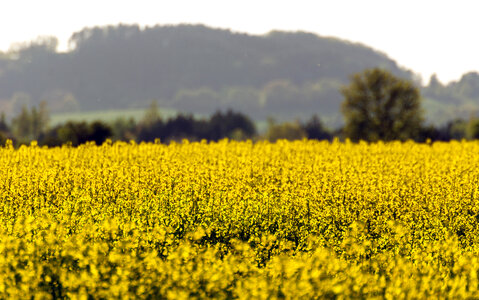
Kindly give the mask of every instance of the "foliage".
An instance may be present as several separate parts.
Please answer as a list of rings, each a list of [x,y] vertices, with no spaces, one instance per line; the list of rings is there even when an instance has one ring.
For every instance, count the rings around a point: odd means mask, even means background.
[[[150,105],[150,106],[145,112],[145,114],[140,122],[146,126],[150,126],[155,123],[162,120],[162,119],[159,108],[158,109],[158,104],[156,100],[153,100]]]
[[[327,140],[331,140],[333,136],[332,135],[324,126],[321,120],[318,115],[315,114],[305,123],[302,126],[305,132],[308,139]]]
[[[26,105],[24,105],[21,111],[17,117],[12,120],[12,125],[15,135],[23,139],[31,139],[32,137],[32,133],[31,135],[32,130],[30,113]]]
[[[471,118],[468,123],[467,125],[466,132],[468,138],[471,139],[479,139],[479,119],[477,118]]]
[[[103,143],[106,139],[111,137],[113,133],[112,128],[108,125],[100,121],[96,121],[91,123],[70,121],[62,125],[58,125],[42,135],[39,140],[41,145],[54,146],[60,146],[67,143],[73,146],[77,146],[90,141],[99,145]]]
[[[116,141],[120,140],[125,141],[135,140],[136,136],[135,137],[135,133],[137,126],[135,120],[131,117],[127,119],[123,117],[120,117],[111,122],[112,130],[112,140]]]
[[[211,141],[217,141],[226,137],[242,139],[251,138],[256,134],[256,129],[254,124],[246,115],[230,110],[226,112],[218,111],[212,115],[209,119],[197,120],[192,115],[184,114],[178,114],[175,118],[170,118],[166,121],[159,119],[155,122],[149,123],[143,120],[138,124],[137,131],[137,139],[140,141],[154,141],[159,138],[162,141],[180,140],[184,138],[188,138],[194,140],[200,140],[205,139]]]
[[[24,142],[38,139],[40,136],[46,129],[48,125],[49,118],[48,111],[46,106],[46,102],[42,101],[39,105],[38,110],[36,107],[32,107],[30,111],[26,104],[23,105],[21,111],[12,121],[12,130],[14,134],[19,140]],[[3,122],[5,125],[5,121],[3,118]]]
[[[278,124],[271,118],[268,122],[268,129],[265,135],[266,140],[271,142],[275,142],[281,139],[289,140],[290,141],[303,139],[307,137],[307,134],[299,122],[286,122]]]
[[[236,134],[238,134],[243,138],[252,138],[256,133],[256,129],[254,124],[246,115],[229,110],[225,113],[218,111],[212,115],[209,121],[208,128],[208,135],[207,139],[210,140],[217,141],[226,137],[231,138],[236,129]],[[237,130],[242,131],[239,134]]]
[[[398,78],[386,71],[378,68],[366,70],[360,73],[354,74],[351,78],[351,83],[343,88],[342,91],[344,98],[342,109],[345,119],[345,123],[344,132],[346,136],[354,141],[402,140],[413,139],[417,137],[422,125],[422,112],[420,106],[420,97],[419,90],[409,81]]]
[[[5,114],[3,111],[0,115],[0,132],[8,132],[10,129],[8,125],[6,119]]]
[[[33,140],[37,140],[40,145],[58,146],[67,143],[76,146],[93,140],[99,145],[109,137],[114,141],[129,141],[134,140],[138,142],[159,140],[166,143],[183,139],[217,141],[224,138],[229,138],[235,140],[257,139],[265,138],[271,141],[282,139],[294,140],[304,138],[322,140],[331,140],[335,137],[342,136],[341,128],[331,131],[323,125],[323,119],[315,114],[305,121],[287,122],[282,123],[270,122],[268,130],[264,135],[258,135],[255,124],[245,115],[234,110],[218,111],[208,118],[200,119],[189,114],[179,114],[174,117],[171,110],[165,110],[165,114],[170,117],[164,121],[155,101],[147,111],[143,111],[143,118],[137,121],[132,117],[128,118],[124,117],[111,118],[125,113],[125,111],[104,111],[75,115],[79,119],[56,124],[52,127],[44,126],[51,120],[45,102],[42,102],[39,108],[33,107],[29,110],[25,105],[21,112],[13,118],[11,124],[7,121],[4,114],[0,115],[0,145],[5,144],[6,139],[12,139],[15,146],[29,143]],[[466,139],[470,140],[477,139],[477,119],[471,117],[468,121],[461,119],[450,121],[442,126],[427,125],[421,128],[419,133],[415,140],[419,142],[434,141],[445,141]],[[97,120],[100,116],[109,116],[104,123]],[[18,132],[22,127],[25,133]],[[142,111],[133,111],[138,115]],[[77,121],[86,119],[91,121]]]
[[[479,142],[459,142],[424,144],[394,142],[373,144],[306,141],[268,143],[234,142],[223,141],[210,143],[137,144],[120,142],[98,146],[90,143],[76,147],[41,148],[35,144],[14,150],[10,143],[0,150],[0,160],[6,171],[0,173],[0,193],[3,200],[0,205],[0,298],[241,298],[245,299],[304,298],[388,298],[399,299],[422,298],[478,298],[479,244],[479,190],[475,180],[479,175]]]
[[[226,87],[218,91],[203,87],[198,89],[184,89],[179,91],[172,102],[164,105],[170,105],[181,111],[197,114],[208,114],[216,108],[221,109],[230,109],[247,114],[252,120],[265,120],[269,115],[273,115],[280,121],[286,121],[296,118],[304,120],[310,117],[312,112],[317,112],[329,126],[341,126],[341,119],[338,110],[341,97],[338,91],[341,86],[341,81],[324,78],[315,82],[304,84],[296,84],[288,80],[274,80],[259,88],[251,87]]]
[[[150,107],[145,113],[143,118],[138,123],[133,119],[118,118],[112,122],[108,123],[96,120],[92,122],[80,121],[67,121],[66,123],[57,125],[47,130],[46,125],[49,119],[46,103],[42,102],[38,109],[33,107],[30,112],[25,104],[19,115],[13,118],[12,123],[13,129],[11,133],[3,113],[0,117],[0,143],[4,144],[7,139],[15,137],[15,146],[28,143],[35,139],[40,145],[57,146],[68,143],[73,146],[77,146],[92,141],[99,145],[109,138],[126,141],[135,140],[140,141],[154,141],[158,139],[165,142],[187,138],[195,140],[207,139],[216,141],[226,137],[238,140],[252,139],[256,134],[255,124],[245,115],[231,110],[226,112],[218,111],[207,120],[195,119],[192,115],[180,114],[163,121],[155,100]]]

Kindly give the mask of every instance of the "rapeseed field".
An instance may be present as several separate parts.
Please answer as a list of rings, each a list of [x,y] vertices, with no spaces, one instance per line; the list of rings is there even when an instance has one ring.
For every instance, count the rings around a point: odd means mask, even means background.
[[[16,299],[93,299],[112,298],[193,299],[197,298],[242,299],[382,298],[391,299],[428,298],[479,298],[479,142],[459,142],[419,144],[413,142],[365,143],[303,141],[268,143],[239,142],[223,140],[217,143],[187,142],[169,144],[108,142],[100,146],[88,144],[77,147],[41,148],[34,143],[15,149],[9,144],[0,149],[0,254],[0,298]]]

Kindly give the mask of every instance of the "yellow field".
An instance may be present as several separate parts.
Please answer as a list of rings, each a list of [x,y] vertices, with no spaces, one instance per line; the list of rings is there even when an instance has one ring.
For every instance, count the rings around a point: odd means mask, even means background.
[[[0,149],[0,197],[0,298],[136,298],[241,298],[246,299],[309,298],[478,298],[479,246],[479,142],[459,142],[426,144],[404,143],[351,144],[308,141],[271,143],[229,142],[225,140],[218,143],[145,144],[107,143],[100,147],[89,144],[75,148],[67,147],[47,149],[33,145],[15,150],[10,146]]]

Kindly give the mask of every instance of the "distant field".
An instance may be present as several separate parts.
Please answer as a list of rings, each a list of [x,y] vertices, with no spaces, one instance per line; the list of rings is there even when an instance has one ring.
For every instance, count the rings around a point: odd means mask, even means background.
[[[127,119],[132,118],[136,121],[138,121],[142,119],[145,113],[145,109],[121,109],[117,110],[103,110],[79,112],[68,113],[52,114],[50,117],[50,126],[55,126],[64,123],[68,121],[83,121],[90,122],[100,120],[108,123],[122,117]],[[160,109],[160,113],[163,118],[168,118],[176,116],[178,113],[178,111],[171,109]],[[265,132],[267,129],[267,121],[254,121],[258,132]],[[206,116],[195,114],[195,117],[200,118]]]
[[[53,126],[70,121],[84,121],[89,122],[99,120],[106,122],[111,122],[120,117],[127,118],[132,118],[138,121],[143,117],[145,113],[145,109],[120,109],[116,110],[100,110],[92,111],[76,112],[68,113],[52,114],[50,118],[50,125]],[[160,112],[163,118],[168,118],[176,115],[178,111],[171,109],[160,109]]]

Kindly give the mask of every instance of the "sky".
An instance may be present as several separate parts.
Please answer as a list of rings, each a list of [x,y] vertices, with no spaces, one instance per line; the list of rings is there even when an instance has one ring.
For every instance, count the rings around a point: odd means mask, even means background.
[[[316,0],[275,1],[265,0],[172,0],[166,1],[136,0],[132,1],[114,0],[1,0],[0,5],[0,51],[7,51],[12,44],[29,41],[41,36],[55,36],[59,38],[61,51],[67,51],[68,40],[72,33],[87,27],[122,24],[137,24],[141,26],[166,25],[185,23],[192,24],[203,24],[209,26],[254,34],[263,34],[272,30],[303,31],[312,32],[322,36],[331,36],[367,45],[386,54],[400,65],[420,75],[426,84],[433,73],[444,83],[459,80],[463,74],[472,71],[479,71],[479,19],[477,15],[479,11],[479,0],[458,0],[452,1],[434,0],[404,0],[400,1],[370,0]]]

